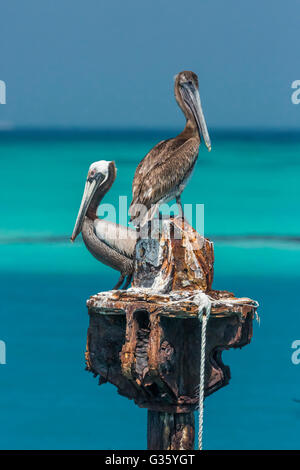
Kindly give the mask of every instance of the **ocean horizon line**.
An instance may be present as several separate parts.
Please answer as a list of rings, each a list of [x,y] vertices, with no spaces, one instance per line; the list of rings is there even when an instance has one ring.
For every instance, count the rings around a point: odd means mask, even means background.
[[[75,139],[92,140],[109,139],[113,138],[122,139],[125,137],[129,137],[135,140],[160,136],[166,138],[176,135],[180,132],[180,128],[173,127],[165,128],[131,127],[127,128],[123,127],[82,127],[78,126],[66,127],[20,127],[0,128],[0,141],[12,139],[16,137],[30,140],[33,139],[45,140],[54,138],[64,140]],[[300,141],[300,129],[290,128],[283,129],[271,128],[233,128],[217,127],[210,129],[210,134],[212,138],[223,140],[239,139],[244,140],[287,140]]]

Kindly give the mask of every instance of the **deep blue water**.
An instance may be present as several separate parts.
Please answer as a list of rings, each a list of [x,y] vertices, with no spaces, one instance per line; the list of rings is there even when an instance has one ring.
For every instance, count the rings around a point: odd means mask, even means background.
[[[138,138],[111,135],[106,138],[80,139],[4,139],[0,140],[1,163],[0,285],[1,289],[0,337],[7,345],[7,365],[0,365],[0,449],[142,449],[146,447],[146,411],[138,408],[130,401],[118,395],[115,388],[108,384],[98,387],[98,380],[85,370],[84,356],[88,318],[85,301],[91,294],[112,288],[118,275],[92,258],[82,243],[50,242],[51,237],[63,237],[71,234],[88,166],[92,161],[100,159],[115,159],[118,167],[117,181],[105,201],[117,203],[118,194],[129,194],[134,168],[145,153],[160,137],[155,135]],[[205,233],[215,240],[215,288],[232,290],[238,296],[248,296],[259,301],[260,326],[255,322],[252,343],[243,349],[225,352],[222,360],[231,367],[231,384],[206,399],[205,407],[204,448],[209,449],[298,449],[300,429],[300,365],[291,364],[292,342],[300,337],[300,318],[298,305],[300,244],[281,241],[280,236],[299,236],[299,210],[300,142],[272,137],[230,139],[220,136],[215,143],[215,151],[207,155],[202,148],[196,171],[184,195],[184,202],[205,203]],[[250,235],[275,235],[275,240],[235,240],[223,241],[216,235]]]

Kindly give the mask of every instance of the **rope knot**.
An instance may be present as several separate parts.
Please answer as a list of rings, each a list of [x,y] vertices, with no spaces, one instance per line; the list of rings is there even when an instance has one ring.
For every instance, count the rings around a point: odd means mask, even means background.
[[[209,296],[203,292],[198,292],[195,296],[193,300],[193,301],[198,307],[198,318],[201,323],[204,315],[208,320],[211,312],[211,301]]]

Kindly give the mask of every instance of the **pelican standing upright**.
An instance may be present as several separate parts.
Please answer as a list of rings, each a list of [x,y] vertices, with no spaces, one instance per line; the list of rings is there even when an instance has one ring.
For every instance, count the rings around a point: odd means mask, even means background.
[[[182,213],[181,194],[184,189],[193,170],[198,156],[199,147],[202,136],[209,151],[212,148],[200,100],[198,78],[194,72],[184,70],[175,77],[175,97],[186,118],[186,124],[184,129],[177,137],[159,142],[141,161],[136,170],[132,187],[133,197],[130,208],[131,219],[135,225],[143,226],[148,221],[152,219],[155,214],[159,204],[175,199]]]

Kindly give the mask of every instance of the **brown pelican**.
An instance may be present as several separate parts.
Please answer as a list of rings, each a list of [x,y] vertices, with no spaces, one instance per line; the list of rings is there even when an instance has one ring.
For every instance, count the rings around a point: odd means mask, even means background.
[[[211,144],[201,104],[198,88],[198,78],[196,74],[190,71],[184,71],[175,76],[175,98],[186,118],[186,124],[184,129],[177,137],[159,142],[141,161],[136,170],[132,187],[133,197],[129,211],[134,224],[143,226],[145,222],[153,217],[160,203],[167,202],[176,197],[176,203],[180,206],[181,214],[183,214],[180,196],[185,187],[194,167],[198,154],[200,142],[202,135],[209,152],[211,148]]]
[[[81,231],[85,245],[95,258],[121,273],[119,280],[114,289],[119,289],[127,275],[124,289],[128,287],[130,283],[133,271],[133,258],[136,241],[136,231],[118,224],[97,218],[97,210],[100,203],[104,196],[111,187],[116,177],[116,168],[114,162],[110,161],[99,161],[92,164],[89,169],[82,199],[72,236],[70,241],[74,241]]]

